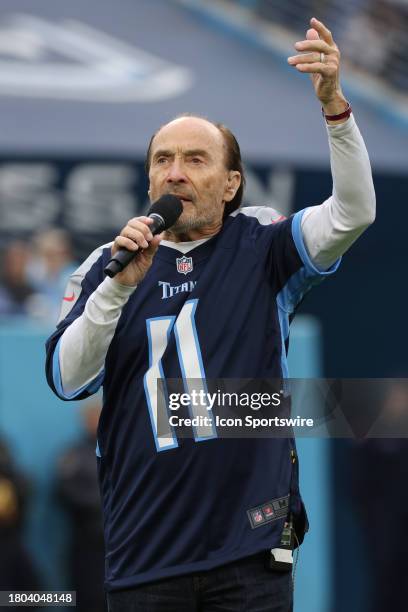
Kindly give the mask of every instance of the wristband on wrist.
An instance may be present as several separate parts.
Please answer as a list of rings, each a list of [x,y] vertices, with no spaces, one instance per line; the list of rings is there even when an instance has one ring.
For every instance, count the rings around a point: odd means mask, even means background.
[[[347,106],[345,110],[341,113],[336,115],[326,115],[323,108],[322,109],[322,113],[326,120],[327,121],[335,121],[347,118],[351,115],[352,111],[351,105],[347,101]]]

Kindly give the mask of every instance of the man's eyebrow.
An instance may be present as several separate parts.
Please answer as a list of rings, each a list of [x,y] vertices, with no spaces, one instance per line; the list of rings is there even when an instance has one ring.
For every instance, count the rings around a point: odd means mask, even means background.
[[[190,149],[184,151],[183,154],[186,157],[197,156],[201,156],[205,158],[210,158],[209,152],[204,149]],[[174,156],[174,151],[167,149],[158,149],[153,155],[153,159],[156,159],[161,156],[166,157],[170,157]]]
[[[209,157],[209,152],[203,149],[192,149],[184,152],[184,155],[187,156],[201,156],[207,158]]]
[[[161,156],[168,157],[169,157],[175,154],[170,150],[159,149],[153,154],[153,158],[155,159]]]

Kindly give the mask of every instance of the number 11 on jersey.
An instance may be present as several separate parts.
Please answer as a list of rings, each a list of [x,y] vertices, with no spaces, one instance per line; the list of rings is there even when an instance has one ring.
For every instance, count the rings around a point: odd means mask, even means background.
[[[204,369],[195,321],[195,312],[199,300],[187,300],[177,318],[172,316],[150,318],[146,322],[149,347],[149,368],[144,377],[145,392],[157,451],[168,450],[178,446],[178,441],[174,430],[169,421],[170,411],[168,407],[168,393],[161,360],[168,344],[172,332],[174,333],[180,366],[182,373],[185,393],[191,394],[193,390],[207,392]],[[211,410],[202,402],[194,404],[190,403],[189,408],[191,417],[208,417],[202,422],[211,424],[193,427],[194,439],[198,442],[214,438],[217,434]]]

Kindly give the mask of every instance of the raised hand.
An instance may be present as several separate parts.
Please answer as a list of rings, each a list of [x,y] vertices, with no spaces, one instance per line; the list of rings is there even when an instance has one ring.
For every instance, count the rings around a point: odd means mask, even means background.
[[[323,107],[325,114],[330,115],[336,115],[341,113],[346,109],[347,103],[341,90],[340,79],[340,52],[329,29],[321,22],[313,17],[310,21],[312,28],[307,31],[306,40],[295,42],[295,47],[299,54],[288,58],[288,63],[301,72],[310,74],[316,95]]]

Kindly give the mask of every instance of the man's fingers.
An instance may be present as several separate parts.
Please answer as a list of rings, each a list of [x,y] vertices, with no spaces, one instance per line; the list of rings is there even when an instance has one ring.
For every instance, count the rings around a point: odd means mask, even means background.
[[[135,229],[129,226],[127,226],[122,230],[121,235],[126,237],[134,241],[139,247],[144,249],[149,247],[149,243],[145,236],[139,229]],[[153,238],[153,236],[149,235]]]
[[[161,234],[154,236],[153,240],[150,243],[148,248],[144,250],[143,251],[141,255],[142,257],[148,259],[146,260],[151,260],[155,254],[164,235],[162,232]]]
[[[147,216],[139,216],[141,217],[137,217],[133,218],[128,221],[128,225],[132,225],[135,223],[142,222],[145,224],[149,224],[153,223],[153,219]]]
[[[149,226],[154,220],[147,217],[138,217],[129,220],[126,227],[124,230],[128,228],[132,228],[140,232],[144,235],[147,240],[151,240],[153,236],[152,236]]]
[[[320,62],[321,58],[320,53],[309,53],[300,55],[292,56],[288,58],[288,63],[292,65],[295,65],[303,63],[313,63]]]
[[[307,30],[306,37],[307,40],[317,40],[319,39],[319,35],[317,31],[314,29],[312,28]]]
[[[310,23],[311,27],[306,31],[306,39],[295,43],[295,48],[298,54],[293,56],[288,57],[288,63],[296,68],[298,72],[309,74],[311,78],[316,95],[324,107],[329,100],[339,98],[340,87],[339,80],[340,52],[332,37],[330,30],[321,22],[315,18],[311,18]]]
[[[160,234],[156,235],[150,243],[148,249],[144,252],[155,252],[164,236],[164,232]]]
[[[310,20],[310,22],[311,26],[317,31],[321,39],[322,39],[330,45],[333,45],[333,39],[331,31],[321,22],[314,17]]]
[[[305,40],[296,42],[294,45],[297,51],[312,52],[322,52],[327,55],[339,52],[334,45],[330,45],[322,39],[318,39],[316,40]]]
[[[326,77],[331,77],[335,75],[337,71],[336,66],[326,64],[324,63],[316,62],[314,63],[297,64],[295,67],[299,71],[305,73],[318,73]]]
[[[164,234],[163,233],[153,237],[152,241],[149,243],[147,248],[140,248],[133,240],[125,236],[121,235],[116,237],[112,248],[112,253],[115,254],[119,249],[124,248],[132,252],[136,252],[140,249],[140,257],[145,256],[149,259],[153,258],[153,257],[157,250],[160,243],[163,238]]]
[[[120,235],[115,238],[115,239],[114,243],[112,247],[112,252],[115,253],[121,248],[124,248],[130,251],[136,251],[140,248],[139,247],[134,241],[124,236]]]
[[[134,252],[138,250],[143,250],[148,251],[151,244],[153,255],[161,239],[153,236],[149,227],[153,220],[148,217],[143,216],[130,219],[127,224],[122,230],[120,235],[116,237],[112,246],[112,253],[116,253],[120,248],[124,248],[130,251]]]

